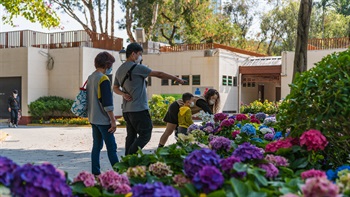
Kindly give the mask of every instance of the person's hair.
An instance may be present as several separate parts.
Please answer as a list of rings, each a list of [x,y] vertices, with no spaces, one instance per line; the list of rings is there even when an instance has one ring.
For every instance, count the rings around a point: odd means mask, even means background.
[[[109,69],[115,61],[115,58],[109,53],[105,51],[104,52],[100,52],[95,58],[94,62],[95,64],[95,68],[105,68],[107,66]]]
[[[217,113],[219,111],[220,103],[220,95],[218,91],[214,89],[210,89],[205,93],[204,97],[207,103],[209,103],[210,97],[215,96],[213,95],[217,95],[217,98],[213,108],[213,113]]]
[[[182,96],[182,99],[184,103],[187,101],[191,100],[191,98],[195,97],[190,93],[186,92],[188,93],[184,93]]]
[[[129,58],[130,55],[134,52],[134,53],[138,53],[139,51],[143,52],[143,50],[142,46],[137,43],[131,43],[127,46],[126,53],[126,58]]]
[[[13,93],[18,94],[18,90],[14,89],[13,92]]]

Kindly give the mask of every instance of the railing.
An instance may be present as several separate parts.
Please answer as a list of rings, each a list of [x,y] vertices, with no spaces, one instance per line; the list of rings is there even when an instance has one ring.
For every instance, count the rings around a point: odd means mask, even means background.
[[[102,49],[118,51],[122,49],[123,45],[123,39],[115,37],[107,36],[102,34],[94,33],[88,34],[85,30],[63,32],[49,33],[44,33],[27,30],[23,31],[4,32],[0,33],[0,48],[5,48],[28,47],[48,48],[52,49],[57,48],[62,48],[81,47],[81,46],[98,48]]]
[[[261,57],[266,56],[266,55],[254,52],[236,48],[220,44],[214,43],[204,43],[202,44],[186,44],[171,46],[161,46],[160,48],[160,52],[179,52],[195,50],[202,50],[218,48],[223,49],[234,52],[245,54],[253,56]]]
[[[340,38],[334,38],[316,39],[309,39],[308,42],[308,50],[320,50],[333,49],[344,48],[348,48],[350,45],[350,37],[344,37]]]

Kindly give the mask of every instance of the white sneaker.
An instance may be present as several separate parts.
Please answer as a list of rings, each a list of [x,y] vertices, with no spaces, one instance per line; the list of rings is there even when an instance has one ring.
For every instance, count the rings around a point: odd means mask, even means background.
[[[12,123],[10,122],[8,126],[8,127],[12,128],[10,127],[13,127]]]

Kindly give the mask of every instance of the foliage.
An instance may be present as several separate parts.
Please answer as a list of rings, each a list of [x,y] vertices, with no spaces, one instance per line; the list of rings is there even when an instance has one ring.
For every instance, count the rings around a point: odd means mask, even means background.
[[[242,104],[240,109],[241,113],[250,113],[255,114],[261,112],[268,114],[277,114],[280,103],[281,102],[270,102],[267,100],[266,100],[263,102],[257,100],[253,102],[254,103],[246,104]]]
[[[349,63],[350,59],[350,50],[331,54],[324,58],[313,68],[297,76],[295,83],[291,84],[291,92],[280,106],[280,110],[277,117],[280,126],[285,129],[290,127],[292,136],[300,136],[306,130],[310,128],[320,130],[326,137],[330,144],[326,148],[326,157],[330,165],[338,166],[345,162],[349,157],[347,150],[343,147],[349,147],[350,125],[349,121],[350,111],[350,101],[348,97],[350,90],[350,79],[349,75],[350,71]]]
[[[31,22],[39,22],[42,26],[47,28],[54,27],[58,26],[60,22],[58,17],[56,13],[52,10],[51,5],[47,4],[42,0],[35,0],[37,1],[27,0],[16,1],[10,0],[1,0],[0,5],[4,6],[6,15],[2,16],[2,19],[4,23],[8,23],[12,25],[13,25],[12,21],[13,17],[22,16]]]
[[[52,118],[48,121],[52,124],[61,124],[78,125],[88,125],[90,124],[87,118],[84,118],[79,117],[75,118]]]
[[[150,110],[151,118],[154,124],[159,125],[164,125],[163,119],[168,109],[169,105],[175,101],[176,100],[172,97],[167,97],[163,98],[162,96],[158,95],[152,95],[152,97],[148,102]]]
[[[34,119],[38,119],[42,118],[45,120],[49,120],[49,118],[54,117],[74,116],[73,115],[70,110],[71,107],[74,101],[70,99],[66,99],[61,97],[55,96],[45,96],[39,98],[35,101],[30,103],[28,107],[29,107],[29,112],[33,118]]]

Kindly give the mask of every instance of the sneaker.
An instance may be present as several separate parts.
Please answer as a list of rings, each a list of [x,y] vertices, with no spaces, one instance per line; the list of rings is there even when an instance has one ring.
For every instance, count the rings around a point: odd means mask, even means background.
[[[11,121],[8,125],[9,128],[10,126],[10,128],[14,126],[12,124]]]
[[[13,128],[17,128],[18,126],[17,125],[13,125]]]

